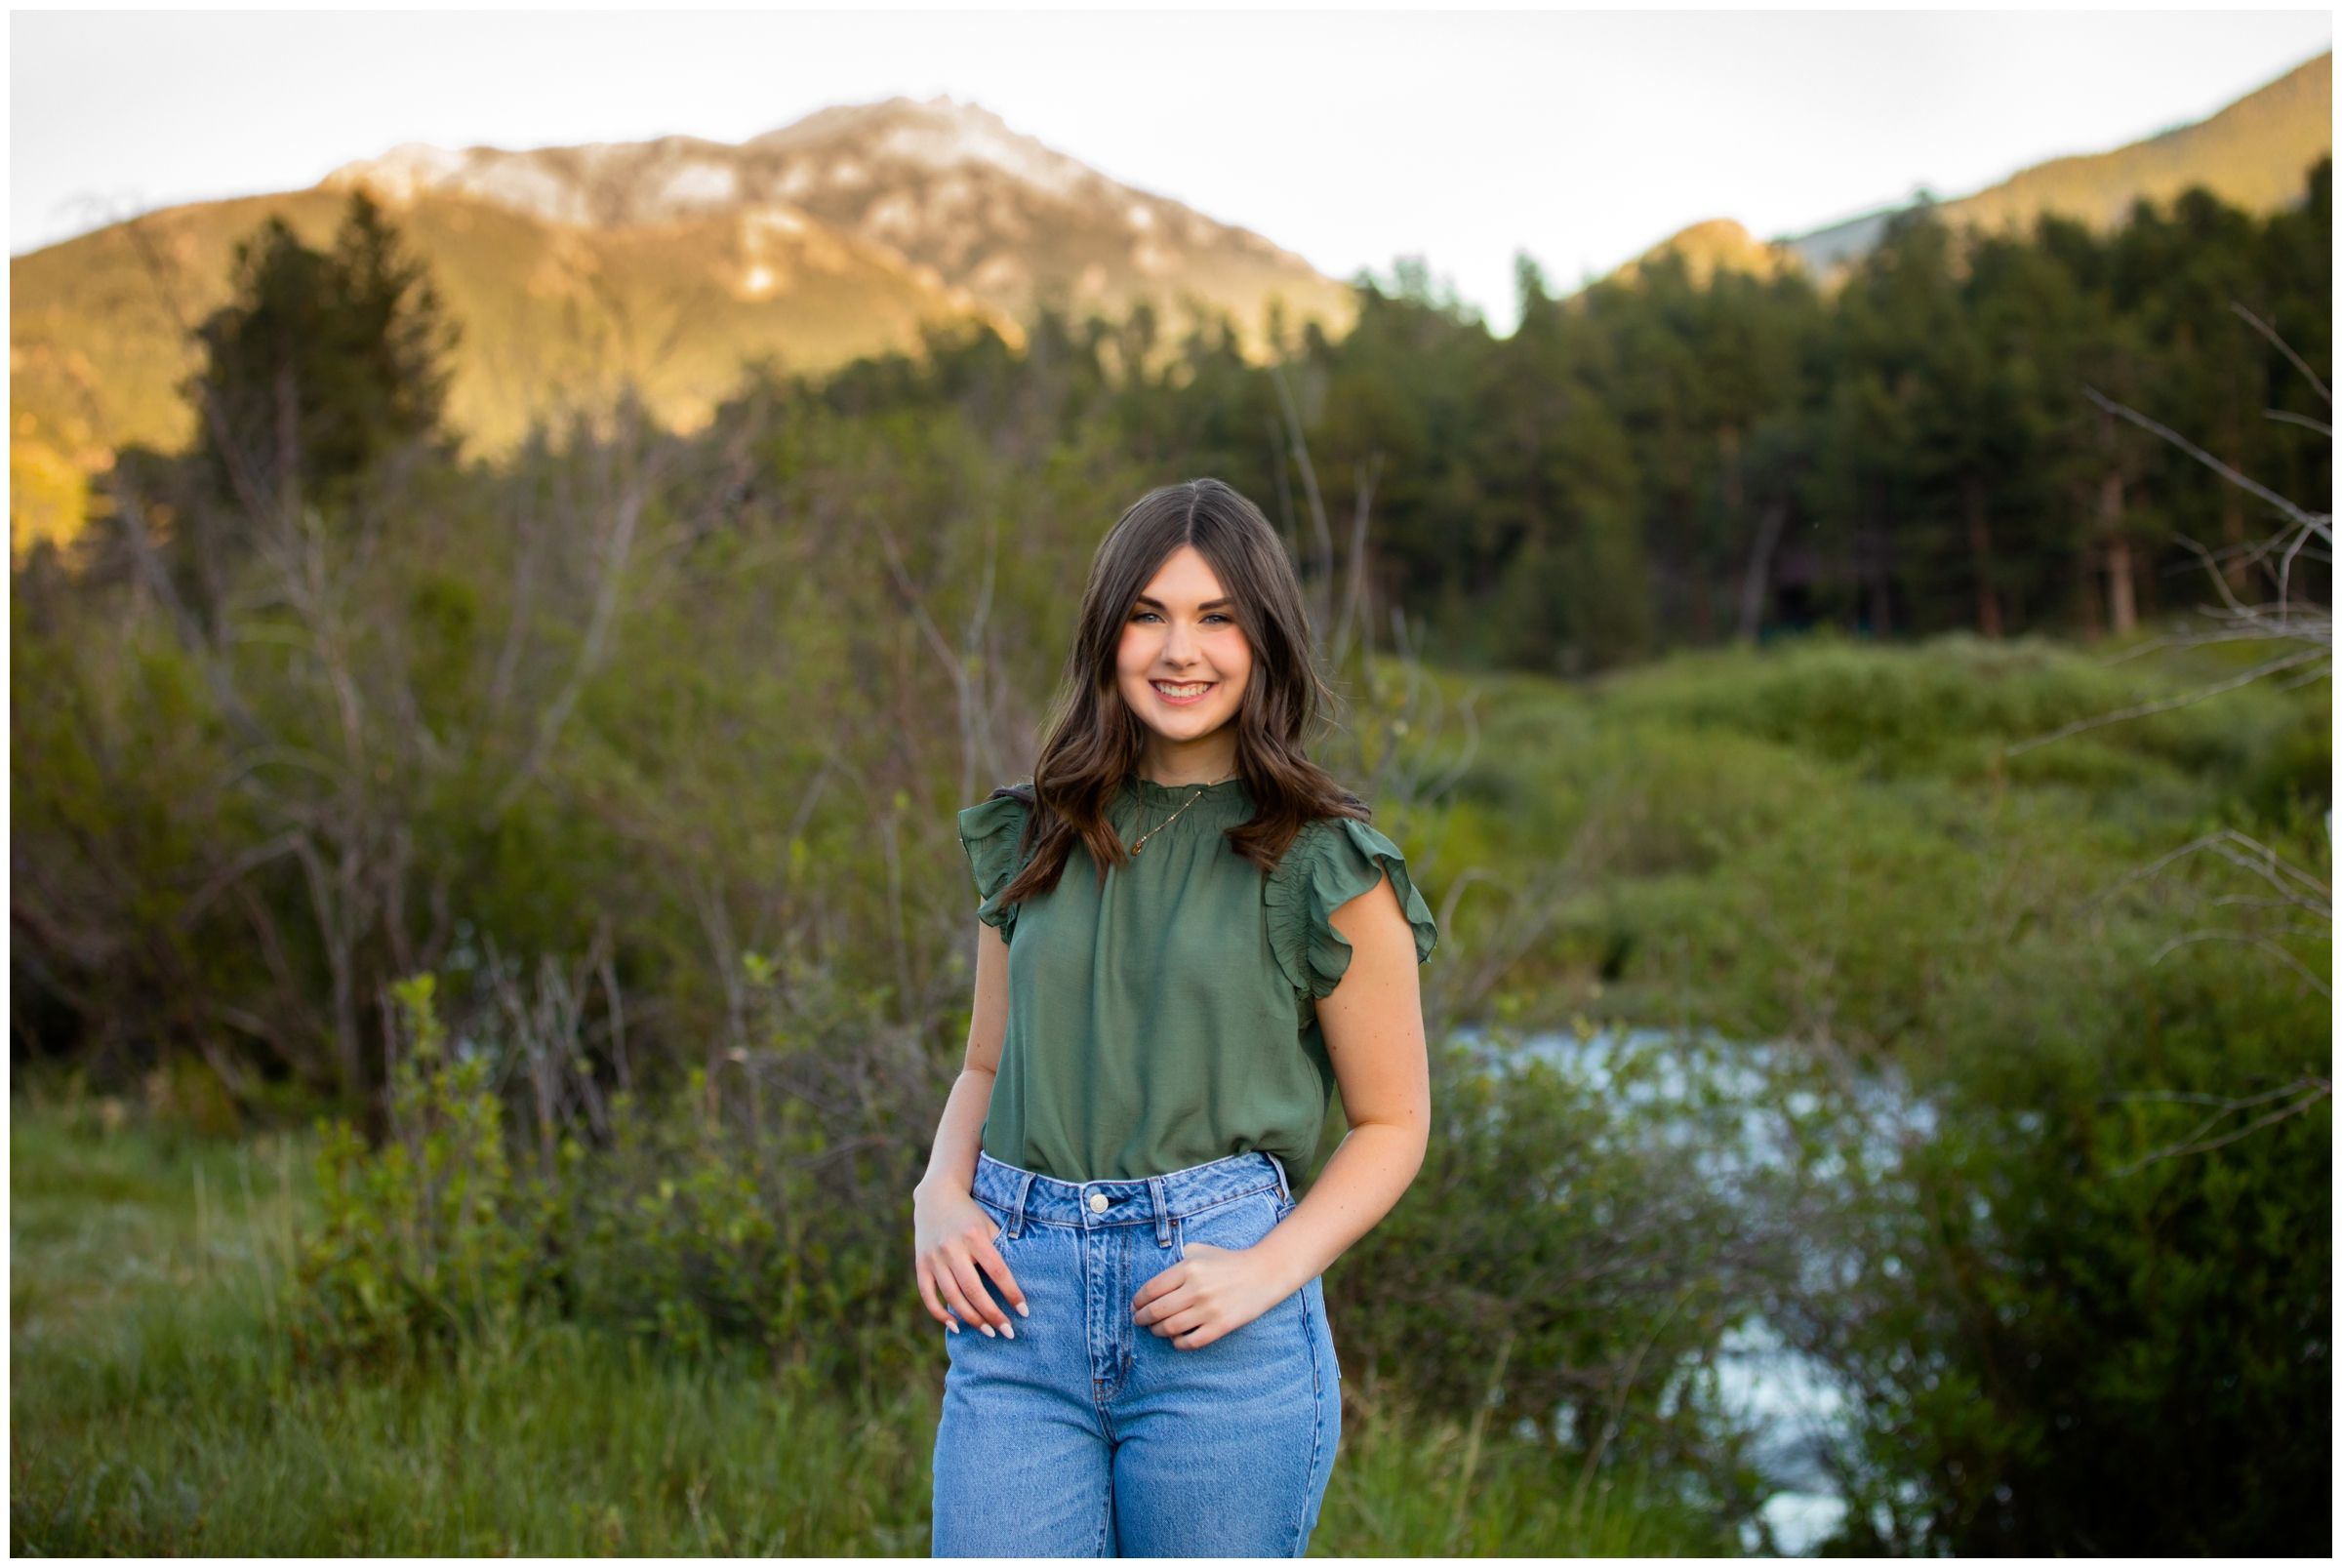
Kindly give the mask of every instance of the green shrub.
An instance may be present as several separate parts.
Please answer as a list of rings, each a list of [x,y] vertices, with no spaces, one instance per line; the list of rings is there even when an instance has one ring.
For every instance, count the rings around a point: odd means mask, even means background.
[[[317,1165],[324,1219],[300,1270],[302,1345],[312,1357],[381,1356],[508,1334],[522,1315],[565,1318],[637,1337],[688,1359],[729,1345],[758,1347],[805,1378],[867,1387],[925,1361],[933,1344],[909,1285],[905,1246],[914,1152],[893,1105],[849,1111],[862,1136],[842,1136],[813,1106],[839,1102],[822,1088],[858,1065],[840,1031],[791,1038],[769,1012],[767,1044],[728,1064],[749,1092],[719,1097],[697,1069],[676,1094],[613,1097],[598,1134],[586,1119],[539,1122],[536,1160],[514,1159],[523,1140],[496,1084],[496,1062],[516,1057],[553,1090],[575,1086],[575,1065],[547,1060],[541,1041],[467,1040],[468,1055],[453,1051],[437,1011],[435,978],[425,973],[391,988],[406,1048],[392,1067],[386,1136],[373,1146],[345,1122],[326,1127]],[[867,1017],[841,1030],[860,1039],[878,1026]]]
[[[392,987],[409,1047],[391,1070],[387,1138],[373,1147],[346,1121],[324,1126],[316,1175],[324,1208],[320,1232],[305,1251],[300,1275],[303,1305],[298,1331],[304,1352],[313,1356],[372,1355],[417,1349],[469,1329],[509,1326],[527,1292],[536,1259],[529,1224],[530,1195],[516,1186],[509,1169],[502,1108],[485,1057],[452,1058],[434,1003],[435,980],[426,973]]]
[[[1787,1265],[1792,1237],[1778,1205],[1724,1172],[1754,1177],[1745,1106],[1719,1093],[1731,1070],[1698,1043],[1667,1035],[1587,1035],[1558,1063],[1505,1036],[1443,1052],[1436,1077],[1434,1131],[1424,1170],[1394,1211],[1328,1271],[1327,1304],[1347,1371],[1371,1406],[1392,1401],[1431,1416],[1483,1424],[1588,1485],[1635,1474],[1638,1493],[1727,1530],[1762,1501],[1744,1460],[1745,1434],[1714,1396],[1717,1345],[1747,1318]]]

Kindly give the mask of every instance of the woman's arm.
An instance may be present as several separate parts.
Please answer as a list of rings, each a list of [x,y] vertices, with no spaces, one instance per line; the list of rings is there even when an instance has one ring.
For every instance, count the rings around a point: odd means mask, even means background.
[[[1191,1245],[1184,1262],[1155,1276],[1134,1299],[1134,1320],[1185,1350],[1200,1347],[1252,1320],[1324,1269],[1393,1208],[1422,1166],[1430,1121],[1429,1070],[1413,935],[1387,876],[1376,887],[1333,911],[1331,924],[1353,946],[1351,965],[1334,991],[1318,1003],[1317,1012],[1351,1129],[1296,1210],[1255,1246],[1239,1251]]]
[[[978,1270],[990,1275],[1021,1315],[1029,1315],[1023,1294],[992,1242],[998,1228],[970,1195],[986,1119],[1003,1044],[1008,1009],[1007,947],[996,929],[980,923],[975,992],[964,1065],[951,1090],[937,1129],[927,1172],[914,1190],[914,1260],[919,1291],[929,1312],[954,1333],[962,1322],[972,1323],[989,1337],[995,1330],[1013,1340],[1015,1331],[987,1289]]]

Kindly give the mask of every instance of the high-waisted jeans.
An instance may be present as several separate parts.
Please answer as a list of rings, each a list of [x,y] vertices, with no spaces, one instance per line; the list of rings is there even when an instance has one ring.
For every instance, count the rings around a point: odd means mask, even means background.
[[[1294,1206],[1281,1167],[1270,1156],[1250,1152],[1147,1180],[1064,1183],[981,1156],[972,1194],[1001,1228],[994,1242],[1027,1297],[1030,1318],[1009,1313],[1016,1339],[987,1338],[970,1327],[945,1337],[950,1361],[934,1459],[933,1549],[937,1556],[1301,1556],[1315,1524],[1340,1434],[1339,1373],[1317,1278],[1244,1326],[1198,1349],[1179,1350],[1131,1319],[1136,1292],[1196,1242],[1232,1250],[1256,1245]]]

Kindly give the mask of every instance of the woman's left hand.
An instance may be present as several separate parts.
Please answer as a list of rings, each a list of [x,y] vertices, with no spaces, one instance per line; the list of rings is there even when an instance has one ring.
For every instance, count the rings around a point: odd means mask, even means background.
[[[1277,1261],[1262,1249],[1226,1249],[1193,1242],[1186,1248],[1184,1261],[1155,1275],[1134,1296],[1134,1321],[1159,1337],[1171,1339],[1174,1349],[1194,1349],[1206,1346],[1260,1316],[1298,1288],[1286,1279]]]

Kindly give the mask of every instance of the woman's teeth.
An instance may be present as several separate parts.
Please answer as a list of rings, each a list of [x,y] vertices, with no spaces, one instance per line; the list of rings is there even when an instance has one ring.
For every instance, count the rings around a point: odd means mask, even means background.
[[[1209,690],[1213,683],[1200,681],[1184,683],[1156,681],[1151,683],[1160,694],[1168,698],[1182,700],[1199,697]]]

